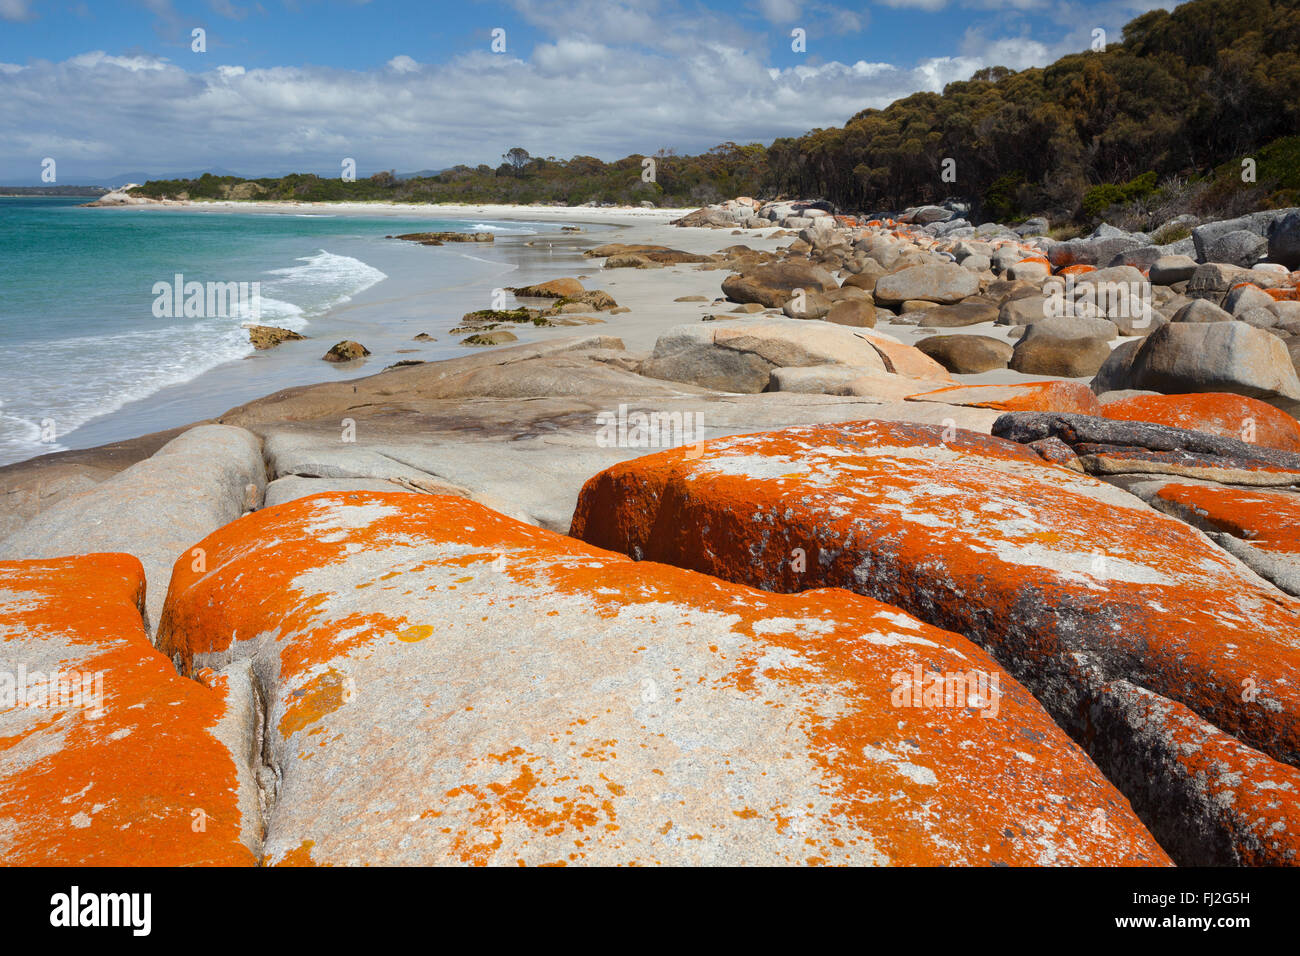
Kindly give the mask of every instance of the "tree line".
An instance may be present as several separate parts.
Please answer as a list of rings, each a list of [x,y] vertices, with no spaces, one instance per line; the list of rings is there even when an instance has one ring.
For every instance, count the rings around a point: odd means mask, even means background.
[[[1121,40],[1026,71],[991,66],[941,91],[912,94],[881,109],[864,109],[841,126],[778,139],[769,145],[725,143],[699,155],[678,155],[668,149],[609,162],[593,157],[535,157],[519,146],[506,151],[499,166],[456,166],[431,176],[402,178],[389,171],[352,182],[307,174],[249,181],[208,175],[196,180],[151,182],[135,191],[146,196],[417,202],[698,205],[737,195],[824,198],[851,212],[892,210],[951,197],[966,198],[980,218],[1007,222],[1043,213],[1054,222],[1119,219],[1133,228],[1152,227],[1175,212],[1228,215],[1254,208],[1300,205],[1300,41],[1300,0],[1193,0],[1171,11],[1152,10],[1124,26]]]

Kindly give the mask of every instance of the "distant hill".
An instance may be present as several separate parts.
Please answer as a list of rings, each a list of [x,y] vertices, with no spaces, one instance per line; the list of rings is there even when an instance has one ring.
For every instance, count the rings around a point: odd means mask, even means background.
[[[401,175],[385,172],[351,182],[306,173],[252,180],[209,174],[148,182],[136,194],[158,197],[436,202],[705,204],[736,195],[821,197],[850,212],[894,210],[951,197],[965,198],[981,220],[1015,221],[1043,213],[1054,223],[1094,224],[1101,218],[1131,230],[1152,231],[1187,211],[1206,218],[1227,218],[1252,209],[1300,205],[1300,45],[1300,0],[1193,0],[1170,12],[1155,9],[1134,19],[1103,49],[1068,55],[1046,67],[1019,71],[993,66],[935,93],[918,93],[849,118],[845,125],[776,140],[772,145],[726,143],[697,156],[635,155],[611,162],[584,155],[564,160],[532,157],[520,146],[507,151],[500,166],[463,166]],[[645,177],[647,158],[655,160],[650,182]]]
[[[6,186],[0,185],[0,196],[87,196],[96,197],[102,195],[110,191],[103,187],[91,186],[61,186],[57,185],[37,186]]]

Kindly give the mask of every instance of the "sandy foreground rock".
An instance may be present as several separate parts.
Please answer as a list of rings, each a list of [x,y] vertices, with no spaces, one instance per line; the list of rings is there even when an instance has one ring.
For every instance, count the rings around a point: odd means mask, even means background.
[[[1129,779],[1125,767],[1168,768],[1158,782],[1129,787],[1126,795],[1165,848],[1179,862],[1286,862],[1295,860],[1300,838],[1291,826],[1300,789],[1300,603],[1268,584],[1192,528],[1155,512],[1109,484],[1044,462],[1029,448],[996,439],[924,426],[866,421],[843,425],[796,428],[711,442],[697,458],[673,450],[615,467],[587,482],[571,532],[591,543],[779,592],[839,585],[893,604],[933,624],[963,633],[980,644],[1022,681],[1114,780]],[[1118,696],[1118,681],[1185,709],[1179,717],[1237,742],[1236,755],[1206,778],[1207,753],[1155,721],[1175,719],[1159,707],[1131,709]],[[1098,740],[1086,715],[1094,709],[1115,720],[1116,736]]]
[[[210,564],[204,574],[178,562],[159,639],[185,672],[248,661],[266,703],[266,860],[271,863],[555,863],[1162,864],[1167,859],[1118,794],[1022,688],[970,642],[866,598],[836,590],[771,595],[663,565],[636,562],[509,519],[461,498],[356,493],[315,496],[249,515],[200,542]],[[967,695],[951,706],[909,706],[899,689],[927,672],[997,673],[998,711],[984,716]]]
[[[152,648],[142,622],[144,578],[139,560],[120,553],[41,561],[0,562],[0,808],[0,857],[10,866],[254,865],[258,843],[256,787],[246,760],[254,745],[256,708],[248,680],[237,667],[221,679],[205,673],[199,681],[180,676],[169,659]]]

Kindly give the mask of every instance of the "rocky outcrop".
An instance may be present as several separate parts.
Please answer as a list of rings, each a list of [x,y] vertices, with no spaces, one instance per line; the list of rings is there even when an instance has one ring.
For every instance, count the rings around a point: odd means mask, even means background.
[[[272,348],[286,341],[301,340],[306,338],[295,331],[278,327],[255,325],[248,327],[250,342],[255,349],[262,350]]]
[[[0,542],[0,561],[46,558],[123,551],[142,561],[148,584],[146,625],[157,622],[174,562],[186,556],[194,542],[260,504],[266,481],[259,438],[244,429],[221,425],[202,425],[184,432],[152,455],[85,491],[66,496]]]
[[[1108,403],[1099,413],[1104,417],[1117,420],[1149,422],[1182,429],[1194,430],[1293,453],[1300,452],[1300,423],[1290,415],[1264,402],[1231,393],[1198,393],[1179,395],[1141,395]]]
[[[360,343],[350,340],[344,340],[332,346],[322,358],[326,361],[334,363],[350,362],[371,355],[370,350]]]
[[[471,233],[450,231],[439,231],[404,234],[388,237],[409,241],[428,246],[437,246],[449,242],[457,243],[462,242],[477,243],[494,242],[495,234],[488,231]]]
[[[1228,392],[1258,399],[1293,414],[1300,406],[1300,381],[1285,344],[1269,332],[1235,321],[1201,323],[1173,322],[1154,331],[1134,352],[1126,374],[1107,376],[1107,387],[1150,390],[1167,393]]]
[[[775,318],[764,318],[721,324],[705,323],[677,326],[660,337],[651,356],[641,365],[641,374],[652,378],[685,383],[731,392],[761,392],[767,387],[773,369],[825,365],[849,366],[873,374],[899,374],[917,378],[950,379],[941,365],[916,350],[880,334],[827,323]]]
[[[276,784],[265,815],[267,863],[370,864],[1164,864],[1168,860],[1107,780],[1068,741],[1029,695],[972,643],[873,600],[834,590],[772,595],[667,566],[641,563],[518,523],[459,498],[356,494],[316,496],[250,515],[200,542],[214,557],[208,575],[177,569],[160,638],[188,675],[202,668],[250,665],[266,701],[264,750]],[[962,690],[934,706],[934,673],[998,677]]]
[[[882,305],[899,305],[905,301],[919,300],[945,304],[955,303],[979,292],[979,282],[976,275],[954,263],[936,263],[911,266],[880,278],[875,284],[873,294],[875,302]]]
[[[505,290],[520,298],[573,298],[580,295],[586,291],[581,282],[574,278],[560,278],[541,283],[520,287],[509,287]]]
[[[244,667],[219,677],[203,670],[192,680],[178,675],[170,660],[151,646],[141,619],[145,581],[139,560],[122,553],[0,563],[0,790],[0,855],[8,866],[248,866],[257,863],[261,838],[257,784],[248,757],[256,752],[257,705]]]
[[[916,348],[937,361],[950,372],[970,374],[1006,368],[1013,354],[1013,346],[1003,340],[981,335],[935,335],[916,342]]]
[[[782,308],[799,289],[806,293],[834,291],[839,285],[830,273],[816,265],[794,261],[783,262],[756,266],[749,270],[728,276],[722,283],[722,291],[730,301],[741,303],[755,302],[769,308]]]
[[[1019,413],[1007,415],[994,424],[993,435],[1028,444],[1055,438],[1071,447],[1088,473],[1107,476],[1125,474],[1174,475],[1253,486],[1284,486],[1300,483],[1300,455],[1209,433],[1137,421],[1126,421],[1072,414]]]
[[[1151,830],[1184,863],[1293,862],[1300,847],[1298,835],[1273,825],[1290,814],[1300,782],[1295,766],[1299,762],[1300,604],[1274,589],[1200,534],[1105,483],[1043,461],[1032,450],[998,439],[930,426],[866,421],[838,426],[801,428],[711,442],[696,456],[667,452],[615,467],[587,482],[571,533],[594,544],[782,593],[830,585],[848,587],[972,638],[1022,681],[1114,780],[1129,782],[1129,795]],[[1195,718],[1199,736],[1188,736],[1129,703],[1128,685],[1148,695],[1161,708]],[[1133,786],[1128,767],[1159,769],[1160,776]],[[1213,804],[1204,801],[1206,765],[1215,766]]]

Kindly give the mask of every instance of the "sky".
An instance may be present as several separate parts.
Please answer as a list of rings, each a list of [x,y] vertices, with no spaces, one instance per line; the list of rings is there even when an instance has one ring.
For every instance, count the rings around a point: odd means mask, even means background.
[[[1123,24],[1145,10],[1175,5],[1148,0],[891,0],[857,4],[822,0],[261,0],[0,0],[0,184],[40,184],[44,161],[52,158],[56,183],[116,183],[123,174],[163,175],[212,170],[257,176],[299,171],[338,176],[344,159],[354,159],[357,172],[436,170],[459,163],[499,165],[505,151],[518,145],[539,156],[593,155],[605,160],[667,148],[691,154],[723,142],[762,142],[844,122],[856,112],[965,78],[986,65],[1025,69],[1089,47],[1096,27],[1117,43]]]

